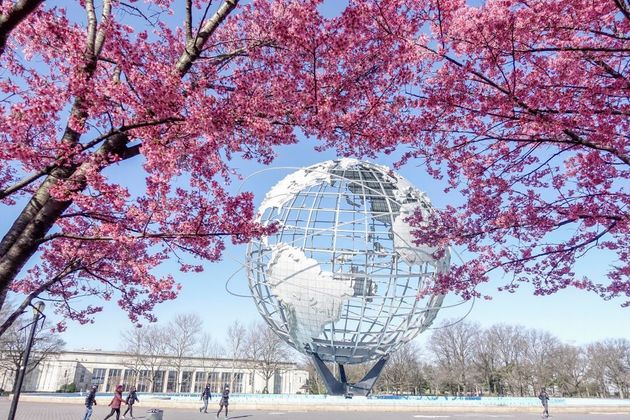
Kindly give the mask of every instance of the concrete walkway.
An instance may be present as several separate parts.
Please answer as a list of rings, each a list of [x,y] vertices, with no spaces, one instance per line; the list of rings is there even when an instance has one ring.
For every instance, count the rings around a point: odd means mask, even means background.
[[[321,412],[250,410],[241,409],[235,404],[230,412],[229,419],[258,420],[313,420],[324,419],[347,420],[405,420],[428,419],[463,420],[498,419],[513,420],[540,419],[540,414],[525,412],[507,412],[503,413],[491,412],[460,413],[427,411],[405,412]],[[24,401],[19,404],[16,420],[81,420],[84,412],[84,407],[77,404],[48,403]],[[605,411],[588,410],[583,413],[552,413],[552,418],[562,420],[592,420],[601,419],[620,420],[630,418],[630,411]],[[201,414],[196,409],[164,408],[163,420],[211,420],[216,418],[214,413],[210,414]],[[11,402],[6,397],[0,399],[0,420],[6,420]],[[109,408],[105,406],[96,406],[91,420],[102,420],[109,412]],[[134,407],[134,413],[138,419],[146,418],[147,405],[140,404]],[[226,418],[222,414],[221,419]]]

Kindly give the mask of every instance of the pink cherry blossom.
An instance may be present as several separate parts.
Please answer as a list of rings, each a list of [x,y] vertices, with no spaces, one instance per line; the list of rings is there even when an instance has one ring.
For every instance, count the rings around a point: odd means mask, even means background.
[[[476,258],[457,265],[437,282],[433,291],[453,291],[467,298],[478,296],[477,285],[487,281],[492,272],[506,271],[512,277],[501,289],[513,291],[522,283],[533,283],[536,294],[548,294],[569,286],[592,291],[607,299],[630,296],[629,263],[628,172],[630,11],[626,2],[614,0],[488,0],[480,7],[464,1],[352,1],[337,17],[325,18],[318,10],[321,1],[256,0],[241,6],[237,0],[214,3],[199,1],[114,2],[86,0],[68,3],[67,9],[33,0],[2,1],[0,13],[0,102],[0,203],[21,211],[0,242],[0,291],[15,290],[32,298],[43,292],[60,301],[57,310],[69,318],[88,323],[101,307],[74,305],[78,297],[88,295],[117,300],[133,320],[150,319],[156,304],[176,297],[179,286],[172,276],[156,275],[156,269],[166,258],[180,262],[182,271],[200,271],[202,262],[220,260],[226,239],[239,244],[275,228],[256,225],[251,193],[229,194],[228,182],[236,173],[230,162],[235,155],[269,164],[284,145],[296,142],[300,133],[318,140],[318,148],[334,148],[341,156],[373,157],[399,149],[407,151],[400,163],[423,163],[430,175],[448,180],[448,193],[459,193],[464,203],[434,212],[430,229],[416,216],[418,242],[467,248]],[[575,260],[598,250],[614,256],[606,278],[585,278],[574,271]]]

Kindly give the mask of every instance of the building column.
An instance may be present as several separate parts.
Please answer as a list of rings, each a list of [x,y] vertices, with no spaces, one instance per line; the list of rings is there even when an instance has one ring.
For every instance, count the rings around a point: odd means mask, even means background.
[[[108,368],[106,368],[103,380],[101,392],[106,392],[108,384],[109,377],[109,373],[110,369]]]
[[[169,370],[165,370],[164,373],[163,384],[162,389],[162,393],[166,393],[167,391],[169,374]]]

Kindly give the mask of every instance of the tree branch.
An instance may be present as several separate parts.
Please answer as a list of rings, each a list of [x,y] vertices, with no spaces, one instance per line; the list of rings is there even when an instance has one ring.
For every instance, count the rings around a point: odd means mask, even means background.
[[[206,41],[211,36],[230,13],[234,10],[237,5],[239,0],[226,0],[215,13],[203,26],[195,38],[187,42],[185,49],[175,65],[176,71],[182,76],[186,74],[194,62],[199,56]]]
[[[160,233],[144,233],[136,235],[130,235],[125,237],[137,240],[146,239],[189,239],[205,237],[240,235],[240,232],[227,232],[205,233],[185,233],[164,232]],[[115,237],[107,236],[89,236],[73,235],[61,233],[55,233],[48,235],[38,242],[41,243],[60,238],[88,241],[112,241],[117,239]]]
[[[70,262],[63,271],[42,284],[27,295],[20,305],[16,308],[12,314],[4,321],[0,327],[0,336],[2,336],[25,310],[31,303],[35,299],[52,285],[70,274],[77,271],[80,267],[78,261],[75,260]]]
[[[54,163],[47,166],[39,171],[0,191],[0,200],[27,186],[43,176],[49,174],[53,169],[57,168],[62,161],[70,160],[79,153],[91,148],[115,135],[129,132],[130,130],[176,122],[184,121],[184,118],[174,117],[171,117],[162,119],[142,122],[126,125],[95,138],[87,143],[81,145],[80,150],[69,155],[59,159]],[[125,159],[139,154],[139,145],[128,148],[129,152],[123,152]]]
[[[7,14],[0,15],[0,56],[4,53],[6,42],[10,33],[25,19],[36,10],[43,0],[19,0],[8,12]]]
[[[627,5],[625,0],[614,0],[614,2],[617,7],[628,20],[630,20],[630,6]]]
[[[186,0],[185,15],[185,25],[186,43],[188,44],[192,39],[192,0]]]

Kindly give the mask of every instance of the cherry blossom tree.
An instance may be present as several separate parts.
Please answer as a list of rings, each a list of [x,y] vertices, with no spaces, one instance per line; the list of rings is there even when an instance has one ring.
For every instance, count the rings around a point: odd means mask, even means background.
[[[587,1],[511,0],[486,2],[482,7],[467,6],[464,1],[426,3],[424,11],[431,23],[432,42],[421,42],[435,71],[413,93],[417,98],[417,137],[407,158],[423,157],[436,176],[446,175],[451,189],[458,189],[466,199],[463,205],[449,207],[435,214],[436,230],[419,232],[430,242],[461,245],[479,256],[454,268],[437,288],[459,290],[464,297],[479,295],[474,288],[494,271],[509,273],[509,280],[502,288],[513,292],[522,282],[532,283],[535,294],[546,295],[570,286],[596,291],[604,298],[630,298],[630,197],[628,189],[630,176],[630,5],[624,0]],[[607,265],[607,277],[585,277],[575,270],[575,262],[588,253],[603,256],[602,264]],[[427,225],[418,214],[415,222]]]
[[[64,317],[88,323],[101,305],[77,306],[75,298],[86,296],[115,299],[134,321],[142,317],[153,320],[153,305],[176,297],[179,286],[171,275],[157,276],[154,270],[166,259],[178,260],[183,271],[200,271],[201,264],[190,260],[186,255],[209,261],[219,260],[227,237],[240,244],[275,227],[255,225],[251,193],[229,195],[227,185],[235,172],[228,164],[234,154],[268,164],[274,157],[273,146],[295,142],[297,131],[336,141],[366,125],[360,139],[374,143],[381,137],[397,138],[386,131],[395,126],[400,105],[382,99],[400,92],[390,89],[407,78],[395,62],[399,39],[384,32],[363,6],[354,4],[339,18],[326,19],[318,12],[319,1],[289,2],[259,0],[241,8],[236,0],[218,2],[154,0],[145,3],[85,0],[73,4],[68,10],[48,2],[24,11],[13,26],[1,28],[8,41],[1,58],[3,71],[0,88],[3,112],[0,118],[0,196],[3,208],[22,208],[0,242],[0,290],[19,292],[27,296],[20,309],[41,293],[58,302],[57,309]],[[0,2],[2,16],[10,16],[23,2]]]
[[[459,191],[464,198],[462,206],[451,205],[427,218],[418,213],[414,218],[418,242],[436,245],[457,245],[471,252],[474,256],[442,277],[432,291],[455,291],[466,298],[480,295],[476,288],[495,272],[509,279],[499,288],[513,292],[522,283],[532,283],[536,295],[547,295],[570,286],[594,291],[606,299],[630,297],[629,137],[630,119],[630,6],[627,1],[488,0],[481,6],[472,6],[463,1],[435,1],[415,2],[408,13],[427,23],[421,34],[408,34],[399,26],[401,6],[393,3],[379,9],[382,25],[415,46],[423,63],[407,90],[415,100],[407,109],[413,114],[408,127],[409,149],[402,162],[423,161],[436,178],[447,177],[448,193]],[[607,275],[588,277],[576,271],[576,261],[588,254],[600,259]]]
[[[295,2],[258,0],[241,7],[237,0],[128,2],[82,0],[66,10],[52,3],[23,0],[0,2],[1,77],[0,156],[0,198],[3,208],[22,209],[0,241],[0,290],[21,292],[29,298],[42,292],[59,301],[58,312],[86,323],[101,305],[76,307],[72,298],[88,295],[117,300],[133,320],[150,315],[156,303],[175,298],[179,286],[172,276],[156,276],[156,268],[167,258],[178,260],[183,271],[202,270],[201,264],[186,256],[212,261],[220,260],[226,238],[239,244],[274,227],[255,225],[251,193],[231,195],[226,184],[237,175],[229,163],[235,154],[269,164],[279,146],[295,142],[299,133],[317,139],[321,148],[334,147],[339,154],[372,157],[402,148],[407,152],[400,163],[424,164],[436,178],[446,177],[450,189],[463,195],[463,204],[436,211],[429,219],[415,215],[418,242],[463,247],[476,255],[442,277],[433,291],[454,291],[467,298],[480,295],[476,287],[496,271],[513,274],[503,288],[512,291],[527,281],[541,295],[572,286],[594,291],[606,299],[630,295],[628,191],[628,119],[630,7],[626,0],[489,0],[478,6],[463,1],[353,1],[335,17],[323,17],[318,0]],[[575,270],[576,260],[593,251],[612,256],[606,278],[582,278]]]

